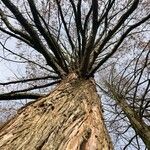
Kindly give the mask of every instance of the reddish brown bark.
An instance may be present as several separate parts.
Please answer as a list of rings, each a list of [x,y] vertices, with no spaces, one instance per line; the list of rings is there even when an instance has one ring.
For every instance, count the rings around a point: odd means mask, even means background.
[[[106,128],[103,117],[101,104],[100,103],[100,99],[97,94],[95,86],[94,81],[90,80],[79,79],[75,74],[71,74],[54,89],[48,96],[38,100],[21,109],[16,116],[12,119],[1,129],[0,134],[0,149],[3,150],[112,150],[113,147]]]

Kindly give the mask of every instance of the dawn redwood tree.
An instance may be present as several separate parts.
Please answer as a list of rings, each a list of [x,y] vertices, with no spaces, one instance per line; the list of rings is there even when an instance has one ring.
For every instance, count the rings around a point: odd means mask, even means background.
[[[150,75],[149,69],[150,65],[149,59],[150,53],[150,41],[147,42],[149,43],[143,43],[139,46],[141,50],[137,52],[134,56],[134,58],[129,58],[131,59],[126,65],[119,73],[116,68],[117,64],[113,64],[112,68],[110,72],[109,77],[110,78],[104,79],[104,85],[99,85],[103,92],[116,101],[116,104],[123,110],[123,114],[122,115],[129,119],[130,124],[125,131],[129,130],[130,126],[133,128],[135,132],[130,140],[130,141],[124,148],[124,149],[128,147],[133,140],[139,136],[143,141],[149,150],[150,148],[150,127],[149,129],[150,121],[149,115],[150,107],[150,79],[149,75]],[[137,141],[137,146],[141,144]],[[137,149],[141,149],[140,147]]]
[[[103,111],[99,96],[96,90],[96,84],[94,76],[99,69],[106,63],[118,52],[121,45],[130,35],[136,28],[138,32],[143,28],[150,17],[147,10],[147,4],[145,0],[122,1],[112,0],[103,1],[99,0],[80,0],[76,1],[70,0],[54,0],[50,1],[38,0],[20,0],[13,2],[9,0],[0,0],[0,19],[1,23],[0,30],[4,35],[5,41],[1,45],[4,50],[13,54],[48,71],[48,76],[25,79],[17,81],[13,81],[6,83],[1,83],[1,85],[6,85],[48,79],[52,79],[52,81],[44,85],[38,85],[1,94],[0,100],[25,99],[38,99],[29,103],[20,109],[15,116],[5,124],[3,126],[0,131],[0,149],[5,150],[17,150],[21,149],[34,150],[46,149],[59,150],[99,150],[103,149],[105,150],[114,149],[106,128],[103,116]],[[44,59],[45,65],[43,65],[43,59],[37,63],[26,58],[17,51],[13,51],[7,48],[5,44],[9,37],[19,40],[20,44],[24,43],[34,51],[40,53]],[[44,96],[40,94],[31,93],[30,91],[50,86],[55,84],[58,84],[50,93]]]

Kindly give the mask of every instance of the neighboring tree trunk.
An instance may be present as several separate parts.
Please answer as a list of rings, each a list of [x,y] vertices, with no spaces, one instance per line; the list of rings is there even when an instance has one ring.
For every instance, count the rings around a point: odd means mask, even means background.
[[[44,97],[35,102],[31,103],[23,108],[19,110],[17,115],[7,123],[4,125],[0,132],[0,150],[112,150],[113,147],[104,122],[100,100],[96,91],[94,80],[90,79],[89,80],[81,79],[77,78],[76,74],[72,73],[64,80],[46,97]]]
[[[124,112],[126,116],[129,120],[132,126],[132,127],[139,136],[143,141],[148,149],[149,150],[150,150],[150,128],[142,119],[139,115],[138,112],[137,112],[130,107],[124,98],[125,97],[120,96],[120,94],[118,94],[115,90],[115,88],[108,83],[106,83],[106,84],[109,89],[109,90],[113,96],[113,97],[116,102]]]

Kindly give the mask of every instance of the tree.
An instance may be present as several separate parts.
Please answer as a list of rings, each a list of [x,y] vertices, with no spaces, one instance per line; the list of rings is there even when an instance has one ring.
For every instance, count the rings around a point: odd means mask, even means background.
[[[135,134],[131,140],[132,141],[138,134],[143,141],[147,146],[149,149],[150,145],[150,141],[149,118],[149,102],[150,104],[149,97],[149,88],[150,84],[149,75],[149,56],[150,52],[149,47],[150,42],[140,45],[144,47],[141,51],[134,56],[134,58],[129,61],[125,68],[118,73],[115,68],[115,65],[114,65],[108,80],[105,80],[105,88],[100,87],[108,96],[112,97],[112,99],[116,101],[116,103],[123,111],[125,116],[128,118],[131,125],[134,129],[136,134]],[[127,147],[129,144],[125,146]]]
[[[34,85],[27,88],[16,90],[1,94],[1,100],[24,99],[38,99],[29,103],[19,110],[16,116],[2,126],[0,134],[0,149],[55,149],[73,150],[80,149],[114,149],[104,122],[103,115],[103,111],[99,96],[96,90],[96,83],[93,76],[106,64],[111,61],[116,54],[120,52],[120,48],[123,43],[132,36],[135,31],[143,34],[143,28],[150,26],[147,22],[150,17],[148,13],[148,6],[146,1],[132,0],[134,1],[122,1],[110,0],[105,2],[100,0],[81,0],[75,1],[71,0],[65,1],[61,0],[47,1],[40,0],[35,2],[34,0],[19,0],[13,4],[10,0],[1,0],[0,5],[1,24],[0,29],[4,34],[5,41],[0,43],[4,50],[33,65],[28,65],[35,70],[35,66],[46,70],[47,76],[38,77],[34,73],[32,78],[24,79],[16,81],[12,81],[5,83],[1,83],[1,85],[6,85],[24,83],[28,83],[32,81],[51,79],[51,82],[47,81],[44,85]],[[40,61],[35,62],[35,58],[29,57],[28,59],[24,53],[20,54],[18,51],[13,51],[6,47],[6,42],[10,37],[18,40],[20,45],[24,44],[34,50],[34,54],[40,53]],[[46,95],[42,95],[39,93],[31,93],[30,91],[50,86],[58,84],[50,94]],[[114,87],[110,84],[109,89],[114,95]],[[119,105],[128,117],[130,113],[126,111]],[[129,119],[135,130],[139,129],[133,125],[131,120]],[[147,146],[149,149],[149,145],[143,140]],[[145,7],[144,11],[141,10]],[[141,135],[138,131],[137,134]]]

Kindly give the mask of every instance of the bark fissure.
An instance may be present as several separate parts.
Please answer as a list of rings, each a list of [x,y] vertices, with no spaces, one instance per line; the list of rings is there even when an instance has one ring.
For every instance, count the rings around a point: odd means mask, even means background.
[[[102,114],[102,108],[96,91],[95,86],[91,79],[87,80],[83,79],[79,79],[75,74],[71,74],[65,79],[46,97],[44,97],[28,105],[21,110],[19,112],[12,120],[1,129],[0,134],[0,149],[3,150],[53,150],[112,150],[113,148],[112,144],[105,126],[104,121]]]

